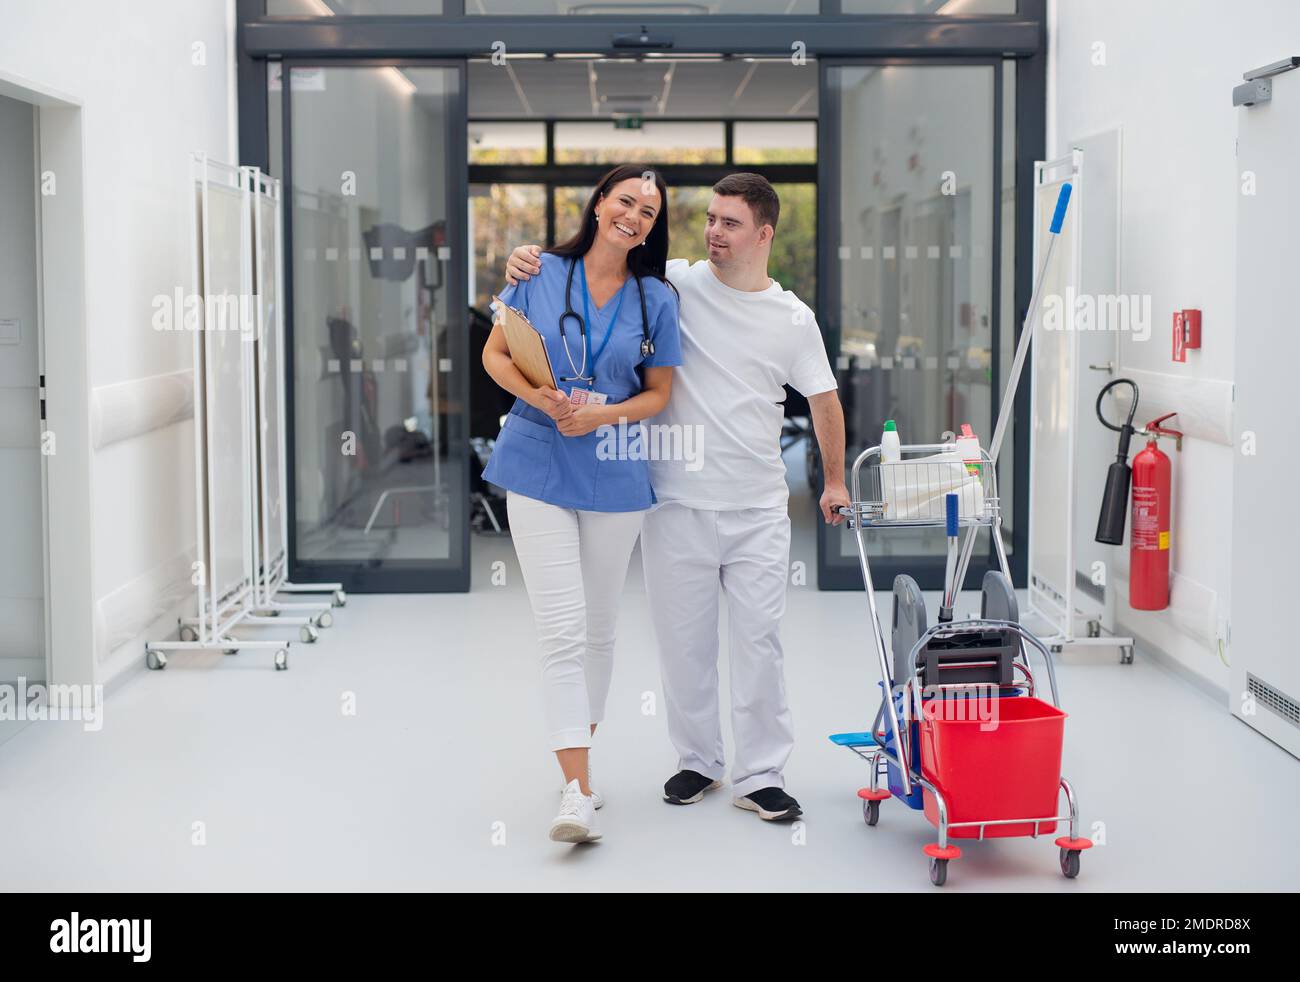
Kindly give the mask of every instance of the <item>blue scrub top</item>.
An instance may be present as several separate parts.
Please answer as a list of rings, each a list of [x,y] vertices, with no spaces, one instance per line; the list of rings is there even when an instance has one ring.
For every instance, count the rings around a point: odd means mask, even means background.
[[[601,427],[580,437],[563,436],[550,416],[517,398],[499,434],[483,477],[494,485],[561,507],[590,511],[613,512],[644,510],[656,503],[643,450],[645,440],[639,423],[627,423],[625,445],[618,440],[616,423],[612,439]],[[630,275],[621,289],[601,308],[587,295],[587,375],[596,375],[595,389],[608,395],[607,406],[622,402],[642,391],[637,367],[667,367],[681,365],[677,293],[665,283],[650,276],[642,277],[649,331],[655,354],[641,358],[642,324],[636,281]],[[543,337],[559,389],[567,394],[579,383],[559,381],[559,377],[573,375],[560,335],[559,318],[566,308],[564,294],[570,260],[544,252],[539,274],[499,293],[501,301],[522,311]],[[567,341],[575,368],[582,369],[582,340],[576,318],[566,318]],[[573,277],[571,304],[578,316],[584,316],[584,278],[579,268]],[[606,452],[597,455],[603,441]]]

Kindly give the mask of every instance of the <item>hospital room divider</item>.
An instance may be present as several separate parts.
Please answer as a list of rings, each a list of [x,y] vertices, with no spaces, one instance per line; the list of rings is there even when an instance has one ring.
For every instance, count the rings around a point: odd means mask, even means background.
[[[1112,440],[1099,452],[1096,440],[1099,430],[1093,408],[1102,374],[1112,376],[1118,364],[1117,324],[1093,324],[1076,312],[1076,298],[1112,296],[1119,291],[1115,249],[1117,213],[1118,145],[1111,168],[1103,167],[1105,142],[1095,137],[1060,159],[1034,162],[1034,269],[1038,269],[1047,248],[1049,222],[1061,186],[1068,181],[1073,190],[1073,220],[1063,227],[1052,262],[1044,272],[1043,296],[1057,305],[1054,316],[1040,310],[1032,327],[1031,394],[1035,422],[1030,428],[1028,600],[1024,618],[1055,653],[1067,646],[1116,648],[1122,664],[1132,664],[1134,638],[1115,634],[1115,576],[1110,574],[1110,551],[1093,537],[1104,469],[1110,460]],[[1085,156],[1095,154],[1092,165],[1085,170]]]
[[[332,608],[346,602],[340,584],[293,584],[287,578],[283,356],[284,352],[282,202],[280,182],[253,168],[231,166],[195,153],[192,162],[192,292],[183,323],[193,334],[196,557],[191,578],[196,590],[196,614],[179,619],[179,638],[146,643],[146,663],[150,669],[164,669],[169,651],[220,651],[230,655],[245,649],[272,651],[274,668],[286,670],[291,639],[283,635],[288,627],[301,642],[315,643],[319,629],[332,624]],[[275,598],[284,593],[318,593],[331,595],[325,602],[283,602]],[[269,636],[249,638],[232,633],[244,627],[264,628]]]

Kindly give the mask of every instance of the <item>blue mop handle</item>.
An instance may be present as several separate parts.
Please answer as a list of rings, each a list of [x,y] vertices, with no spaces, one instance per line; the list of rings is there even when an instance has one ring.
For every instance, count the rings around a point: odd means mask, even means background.
[[[1045,276],[1060,232],[1064,222],[1072,192],[1072,184],[1064,181],[1060,188],[1053,218],[1049,230],[1053,236],[1047,240],[1047,250],[1036,276],[1030,303],[999,412],[993,436],[988,448],[988,454],[991,461],[996,464],[1007,424],[1011,417],[1011,409],[1031,340],[1036,313],[1040,304]]]
[[[1066,182],[1061,185],[1053,218],[1049,230],[1051,234],[1056,235],[1061,231],[1072,192],[1072,183]]]
[[[953,492],[945,495],[945,521],[948,545],[945,572],[944,595],[940,606],[939,619],[942,623],[952,621],[956,598],[960,586],[957,574],[959,563],[959,496]]]

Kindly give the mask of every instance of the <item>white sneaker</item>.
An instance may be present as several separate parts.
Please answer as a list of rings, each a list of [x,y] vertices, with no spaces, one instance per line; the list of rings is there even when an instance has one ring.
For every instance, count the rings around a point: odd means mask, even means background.
[[[593,787],[592,780],[592,767],[591,769],[590,758],[587,772],[588,782],[588,786],[591,792],[590,796],[592,799],[595,810],[603,807],[604,802],[603,798],[597,790]],[[561,787],[560,792],[562,796],[565,789]]]
[[[593,841],[602,837],[595,827],[595,810],[591,796],[582,795],[579,782],[575,779],[566,786],[561,798],[560,811],[552,823],[549,834],[550,839],[554,841],[576,843]]]

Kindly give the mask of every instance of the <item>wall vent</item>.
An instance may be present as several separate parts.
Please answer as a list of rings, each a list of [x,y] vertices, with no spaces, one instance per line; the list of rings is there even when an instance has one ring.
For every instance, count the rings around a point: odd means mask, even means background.
[[[1280,690],[1264,682],[1248,671],[1247,676],[1249,692],[1258,702],[1300,729],[1300,701],[1287,695]]]

